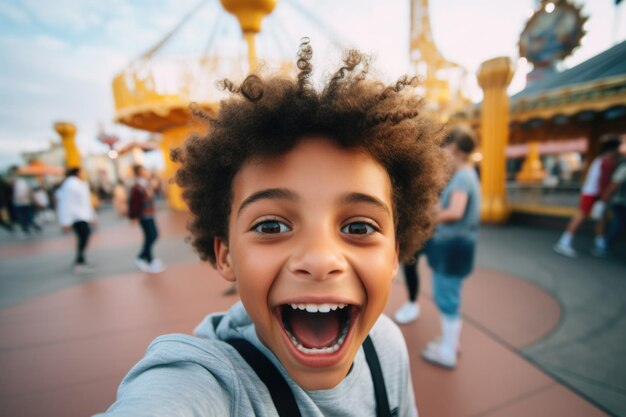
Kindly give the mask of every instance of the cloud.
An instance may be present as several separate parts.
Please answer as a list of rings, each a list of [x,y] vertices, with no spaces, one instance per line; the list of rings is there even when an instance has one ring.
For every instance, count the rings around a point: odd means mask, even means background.
[[[96,137],[99,123],[110,124],[113,119],[114,108],[112,97],[111,82],[116,73],[125,67],[133,56],[154,43],[162,36],[164,31],[155,26],[146,16],[164,13],[158,6],[140,10],[126,0],[92,1],[55,0],[50,2],[23,0],[21,4],[10,7],[3,2],[0,12],[24,23],[29,13],[39,24],[34,30],[20,30],[0,36],[0,54],[3,58],[3,64],[0,68],[0,160],[17,159],[18,151],[46,148],[50,137],[58,136],[51,127],[56,120],[69,120],[77,125],[77,141],[80,148],[87,151],[102,148]],[[168,3],[171,10],[160,23],[168,22],[181,12],[176,12],[176,2]],[[75,32],[83,32],[79,37]]]
[[[21,0],[22,5],[37,21],[50,27],[59,28],[72,32],[81,32],[93,26],[100,24],[102,19],[93,1],[65,0],[43,1],[35,0]]]
[[[15,4],[5,1],[0,3],[0,16],[4,16],[14,23],[25,23],[29,21],[28,14],[21,8]]]
[[[39,47],[43,49],[55,50],[57,51],[62,50],[68,48],[68,43],[56,37],[51,36],[47,35],[38,35],[34,37],[33,42]]]
[[[19,148],[16,143],[32,147],[36,143],[42,144],[39,148],[47,146],[49,137],[56,137],[51,125],[57,120],[70,120],[78,126],[77,140],[81,146],[89,148],[95,140],[98,121],[110,121],[113,117],[113,106],[111,88],[111,82],[115,72],[125,65],[127,58],[119,53],[106,47],[86,47],[70,48],[50,37],[37,36],[33,38],[0,38],[0,54],[8,58],[0,69],[0,92],[2,98],[0,102],[0,149],[7,155]]]

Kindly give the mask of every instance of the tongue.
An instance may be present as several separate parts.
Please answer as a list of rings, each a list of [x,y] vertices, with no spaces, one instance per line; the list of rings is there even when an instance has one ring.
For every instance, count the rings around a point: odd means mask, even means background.
[[[289,313],[289,324],[291,332],[302,345],[308,348],[316,348],[318,349],[332,346],[338,337],[340,328],[340,312],[318,313],[310,313],[303,310],[291,310]]]

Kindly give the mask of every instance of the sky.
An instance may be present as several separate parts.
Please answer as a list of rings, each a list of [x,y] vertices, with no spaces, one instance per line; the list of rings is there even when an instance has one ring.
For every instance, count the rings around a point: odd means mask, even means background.
[[[0,171],[11,164],[22,163],[20,152],[47,149],[51,140],[59,140],[52,126],[55,121],[66,120],[77,124],[77,144],[82,153],[97,153],[107,149],[96,140],[99,126],[127,141],[145,138],[146,134],[114,124],[114,108],[111,87],[113,77],[170,31],[199,0],[3,0],[0,6]],[[297,45],[299,37],[310,36],[317,51],[334,42],[372,54],[377,70],[384,78],[392,79],[411,71],[408,58],[409,0],[279,0],[275,12],[263,25],[268,38],[282,45]],[[518,40],[530,13],[539,3],[535,0],[430,0],[431,25],[436,46],[446,58],[463,66],[470,75],[475,74],[481,62],[497,56],[508,56],[518,64]],[[613,0],[573,0],[589,18],[582,44],[560,67],[569,68],[626,39],[626,6],[615,7]],[[185,55],[193,59],[205,43],[216,21],[195,22],[196,28],[169,45],[167,54]],[[214,43],[226,45],[226,38],[234,35],[239,43],[236,21],[224,12],[218,13],[218,0],[206,0],[206,19],[221,17]],[[508,92],[513,93],[523,88],[526,73],[530,68],[521,61]],[[467,92],[475,102],[481,100],[481,92],[471,75]],[[333,60],[322,52],[322,64]]]

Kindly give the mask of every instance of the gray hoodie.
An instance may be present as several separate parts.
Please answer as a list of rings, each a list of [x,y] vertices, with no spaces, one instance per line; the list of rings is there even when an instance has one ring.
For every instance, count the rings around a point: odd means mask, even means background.
[[[344,380],[335,387],[327,390],[303,390],[291,379],[276,357],[258,340],[253,323],[239,301],[228,312],[208,315],[194,331],[195,336],[179,334],[160,336],[152,342],[143,358],[132,368],[119,387],[117,401],[106,411],[106,416],[183,416],[187,417],[214,416],[278,416],[266,387],[234,348],[222,341],[233,338],[244,338],[261,350],[282,373],[293,392],[303,417],[344,416],[375,417],[375,403],[372,379],[362,348],[358,351],[351,370]],[[399,329],[387,316],[381,316],[370,333],[381,363],[391,410],[397,409],[397,417],[417,417],[405,341]]]

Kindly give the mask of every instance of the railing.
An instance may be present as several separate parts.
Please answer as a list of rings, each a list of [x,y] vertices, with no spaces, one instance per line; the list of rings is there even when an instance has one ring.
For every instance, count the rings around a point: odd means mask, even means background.
[[[509,182],[506,187],[508,203],[514,211],[522,211],[538,213],[569,216],[575,212],[579,203],[581,184],[575,183],[568,183],[556,185],[534,184],[521,184],[513,182]]]

